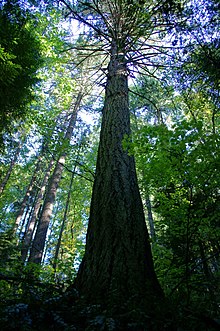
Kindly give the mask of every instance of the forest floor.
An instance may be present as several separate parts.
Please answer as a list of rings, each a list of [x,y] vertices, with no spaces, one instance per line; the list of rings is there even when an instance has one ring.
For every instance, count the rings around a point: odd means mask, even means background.
[[[173,314],[160,314],[160,309],[155,312],[154,316],[149,316],[147,312],[140,311],[137,309],[127,310],[123,310],[118,307],[114,311],[108,310],[100,305],[86,305],[79,296],[76,290],[72,289],[64,292],[60,289],[50,284],[46,284],[42,287],[38,286],[30,286],[27,289],[27,284],[23,284],[23,295],[19,294],[19,290],[15,296],[1,298],[0,307],[0,331],[94,331],[98,330],[103,331],[191,331],[211,331],[220,330],[220,321],[210,316],[202,315],[190,310],[177,308]],[[0,279],[1,285],[5,285]],[[7,288],[4,288],[5,292],[7,292]]]

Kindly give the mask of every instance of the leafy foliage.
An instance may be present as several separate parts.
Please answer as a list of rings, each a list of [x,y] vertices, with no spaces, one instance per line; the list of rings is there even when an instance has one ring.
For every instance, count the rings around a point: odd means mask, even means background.
[[[37,76],[36,72],[42,63],[40,44],[34,32],[37,23],[29,13],[20,7],[18,1],[7,1],[0,6],[0,68],[1,72],[0,83],[0,106],[1,110],[0,117],[0,132],[1,146],[3,142],[3,133],[9,131],[11,127],[12,121],[21,119],[28,112],[28,105],[33,98],[32,86],[37,83]]]
[[[183,111],[187,110],[187,117],[182,117],[177,120],[173,117],[174,123],[168,126],[164,124],[157,125],[147,124],[140,124],[141,128],[133,135],[133,143],[126,139],[124,143],[126,148],[130,147],[130,152],[136,156],[137,167],[139,171],[140,181],[143,197],[150,196],[153,211],[156,236],[152,240],[155,264],[159,279],[165,291],[169,297],[180,305],[201,313],[207,310],[212,315],[217,313],[218,290],[219,276],[219,252],[218,239],[220,235],[219,228],[219,161],[219,135],[212,130],[212,103],[208,103],[200,94],[192,92],[193,98],[188,106],[184,108],[184,102],[179,104]],[[188,113],[189,106],[192,114]],[[180,97],[176,99],[180,102]]]

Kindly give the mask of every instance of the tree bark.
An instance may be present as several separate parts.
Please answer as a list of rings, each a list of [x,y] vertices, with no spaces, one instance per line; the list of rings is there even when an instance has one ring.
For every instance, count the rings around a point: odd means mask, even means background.
[[[46,238],[47,232],[52,214],[53,207],[55,200],[58,187],[61,177],[65,160],[65,157],[60,157],[56,164],[53,174],[50,180],[42,210],[38,223],[36,232],[34,238],[30,252],[29,261],[35,263],[40,264],[42,259]]]
[[[152,239],[156,239],[156,235],[155,230],[154,221],[152,212],[152,208],[150,198],[147,192],[146,200],[146,204],[148,215],[148,219],[150,230],[150,235]]]
[[[74,167],[74,170],[72,174],[69,189],[66,203],[65,208],[64,214],[60,229],[59,234],[58,240],[56,245],[54,257],[53,268],[56,274],[57,263],[58,261],[59,251],[61,246],[61,242],[64,229],[66,221],[69,208],[71,192],[74,178],[75,168],[77,167]]]
[[[34,173],[32,177],[26,192],[22,202],[21,205],[20,209],[16,218],[15,225],[15,232],[16,232],[18,228],[26,207],[28,203],[28,199],[29,199],[32,193],[33,189],[36,184],[36,179],[42,165],[42,157],[41,154],[38,158],[38,160],[35,168]]]
[[[31,242],[33,237],[34,230],[35,230],[40,209],[43,199],[48,181],[51,170],[54,163],[53,159],[52,159],[49,164],[48,168],[47,169],[41,185],[41,188],[37,197],[33,212],[29,221],[23,238],[21,252],[21,257],[23,262],[25,262],[27,258],[28,252],[31,246]]]
[[[82,98],[82,94],[83,93],[79,92],[74,107],[64,139],[64,151],[60,156],[57,162],[52,176],[49,182],[48,190],[47,191],[42,210],[33,242],[32,247],[30,252],[29,261],[40,265],[42,258],[46,240],[47,232],[52,214],[53,208],[55,202],[57,191],[61,178],[63,170],[66,157],[66,147],[67,147],[66,143],[69,143],[71,139],[79,108]]]
[[[130,121],[128,97],[128,87],[127,70],[122,53],[118,54],[117,46],[113,43],[111,53],[111,58],[109,63],[99,147],[93,191],[86,243],[85,255],[79,269],[74,285],[88,302],[104,304],[110,307],[115,306],[119,307],[129,302],[134,304],[138,307],[152,304],[152,295],[162,295],[162,291],[155,275],[148,233],[144,217],[143,207],[137,182],[134,158],[123,149],[122,142],[125,135],[130,135]]]

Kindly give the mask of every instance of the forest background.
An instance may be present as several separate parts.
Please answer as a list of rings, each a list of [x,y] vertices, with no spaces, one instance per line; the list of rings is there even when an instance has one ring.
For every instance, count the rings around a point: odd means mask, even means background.
[[[220,6],[218,0],[172,1],[77,1],[39,1],[5,0],[0,3],[0,147],[1,151],[0,180],[0,293],[1,327],[5,330],[146,330],[169,330],[175,326],[179,330],[218,330],[220,325],[219,312],[220,195],[219,92],[220,67],[219,32]],[[122,53],[117,54],[118,59],[126,62],[128,73],[129,104],[131,117],[131,132],[123,136],[122,146],[127,155],[135,157],[137,177],[147,225],[156,276],[171,308],[168,314],[158,302],[153,322],[146,322],[147,317],[141,317],[129,307],[129,317],[116,316],[110,311],[104,312],[99,305],[82,304],[72,286],[84,254],[93,185],[96,174],[96,165],[105,96],[109,59],[112,55],[107,41],[108,21],[105,14],[119,6],[127,19],[134,13],[140,21],[126,23],[126,34],[132,36],[125,59]],[[118,30],[120,25],[115,24],[114,29]]]

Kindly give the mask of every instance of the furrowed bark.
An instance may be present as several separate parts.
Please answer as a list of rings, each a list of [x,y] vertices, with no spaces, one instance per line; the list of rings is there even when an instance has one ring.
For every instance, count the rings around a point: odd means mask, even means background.
[[[157,294],[162,295],[161,289],[156,277],[154,270],[148,233],[145,221],[142,203],[137,182],[134,158],[123,149],[122,142],[125,135],[130,135],[130,120],[129,115],[127,71],[123,56],[117,52],[117,46],[113,44],[111,58],[108,68],[108,73],[98,155],[96,169],[96,174],[93,191],[85,254],[76,279],[75,285],[88,302],[99,303],[111,306],[119,306],[129,301],[145,304],[151,295]]]

